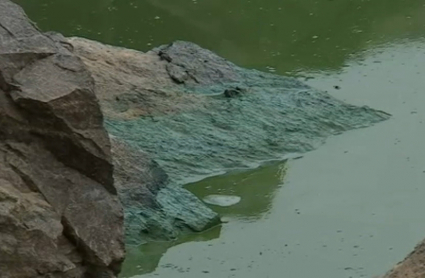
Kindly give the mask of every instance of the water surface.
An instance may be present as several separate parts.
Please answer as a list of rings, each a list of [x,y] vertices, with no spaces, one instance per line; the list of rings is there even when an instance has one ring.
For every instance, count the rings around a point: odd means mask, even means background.
[[[159,45],[178,40],[188,40],[210,49],[240,65],[283,73],[308,69],[339,69],[350,56],[381,43],[407,38],[413,39],[423,37],[425,31],[424,4],[423,0],[340,0],[267,0],[96,0],[14,0],[24,7],[29,16],[44,30],[57,30],[68,36],[80,36],[87,37],[107,43],[129,47],[145,51]]]
[[[212,50],[242,66],[294,76],[353,104],[366,105],[392,113],[392,119],[371,128],[353,131],[333,138],[317,151],[306,154],[304,158],[283,164],[274,164],[250,171],[212,178],[186,186],[201,198],[211,194],[239,195],[242,199],[240,203],[227,208],[215,208],[223,214],[227,223],[203,234],[192,235],[171,243],[155,243],[130,249],[122,276],[190,278],[194,277],[293,278],[324,277],[328,278],[371,277],[382,273],[406,255],[425,234],[425,150],[423,146],[425,134],[425,3],[421,0],[323,0],[138,0],[134,1],[112,0],[16,0],[42,29],[59,31],[68,36],[76,35],[146,51],[152,47],[179,39],[192,41]]]

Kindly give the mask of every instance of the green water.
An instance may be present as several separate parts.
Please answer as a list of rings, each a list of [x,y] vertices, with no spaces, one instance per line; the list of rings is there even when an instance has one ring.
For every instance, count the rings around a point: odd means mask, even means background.
[[[233,173],[217,177],[209,178],[196,183],[187,185],[186,188],[202,199],[209,195],[235,195],[241,197],[241,201],[237,204],[230,207],[223,207],[211,205],[210,207],[219,213],[225,219],[229,219],[236,218],[241,221],[254,221],[263,217],[270,209],[277,189],[281,187],[284,183],[284,177],[286,173],[286,163],[282,162],[266,166],[250,171],[245,171],[238,173]]]
[[[353,104],[366,105],[392,113],[392,120],[367,129],[354,131],[331,139],[326,145],[298,160],[271,165],[250,171],[212,178],[186,186],[201,198],[211,194],[239,195],[242,199],[237,205],[225,208],[211,206],[222,214],[227,223],[201,234],[190,235],[175,242],[157,242],[129,249],[122,276],[193,278],[203,277],[210,278],[234,277],[247,278],[267,277],[274,278],[359,278],[382,274],[403,257],[425,236],[425,186],[425,151],[423,147],[425,112],[425,5],[423,0],[227,0],[149,0],[127,1],[105,0],[16,0],[43,30],[57,30],[68,36],[81,36],[145,51],[155,46],[179,39],[192,41],[214,51],[239,65],[277,73],[303,77],[311,84]]]
[[[259,69],[276,71],[280,73],[299,71],[305,69],[338,69],[342,67],[346,59],[371,46],[397,39],[422,37],[425,32],[423,16],[423,0],[375,0],[371,1],[355,0],[173,0],[14,0],[24,7],[29,16],[44,30],[57,30],[68,36],[80,36],[92,38],[106,43],[138,49],[144,51],[156,46],[178,40],[188,40],[210,49],[240,65]]]

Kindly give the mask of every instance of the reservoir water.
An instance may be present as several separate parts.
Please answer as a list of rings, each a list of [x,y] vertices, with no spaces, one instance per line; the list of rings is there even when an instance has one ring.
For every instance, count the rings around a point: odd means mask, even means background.
[[[382,274],[411,251],[415,244],[425,237],[425,147],[425,2],[418,0],[345,0],[341,1],[285,0],[143,0],[131,1],[109,0],[76,1],[54,0],[16,0],[42,29],[59,31],[67,36],[82,36],[108,43],[145,51],[155,46],[177,40],[188,40],[210,49],[241,66],[293,76],[352,104],[365,105],[391,113],[392,119],[366,129],[352,131],[332,138],[323,146],[299,159],[266,165],[257,169],[209,178],[186,187],[201,198],[211,195],[239,196],[241,201],[229,206],[210,206],[223,215],[224,224],[200,234],[191,235],[174,242],[155,242],[129,249],[121,277],[219,278],[224,277],[250,278],[265,277],[305,278],[310,277],[343,278],[371,277]]]

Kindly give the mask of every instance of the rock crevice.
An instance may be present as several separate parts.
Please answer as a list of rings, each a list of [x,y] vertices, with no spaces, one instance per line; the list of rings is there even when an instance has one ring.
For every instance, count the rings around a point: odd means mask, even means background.
[[[115,277],[125,254],[123,240],[123,212],[113,184],[113,168],[108,135],[103,127],[103,117],[94,90],[94,82],[90,73],[80,59],[52,38],[41,33],[28,19],[20,7],[7,0],[0,0],[0,234],[0,277],[59,277]]]

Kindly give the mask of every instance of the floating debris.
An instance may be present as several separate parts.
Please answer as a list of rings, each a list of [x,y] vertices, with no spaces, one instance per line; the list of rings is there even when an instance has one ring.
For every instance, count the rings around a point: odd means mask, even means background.
[[[227,195],[207,195],[203,200],[205,203],[218,206],[225,207],[231,206],[236,204],[240,202],[241,201],[241,197],[237,196]]]

